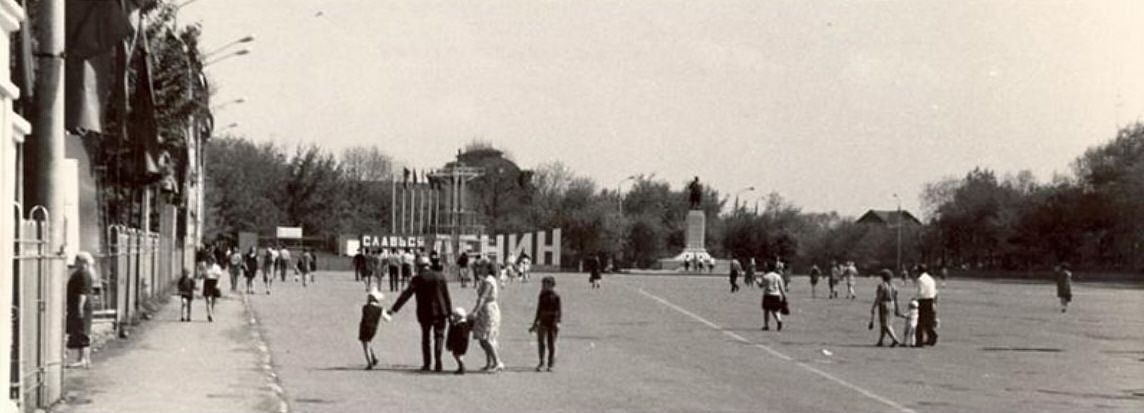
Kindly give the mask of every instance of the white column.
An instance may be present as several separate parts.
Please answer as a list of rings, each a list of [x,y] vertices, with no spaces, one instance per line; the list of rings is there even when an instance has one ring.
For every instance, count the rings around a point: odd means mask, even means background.
[[[13,0],[0,0],[0,26],[3,30],[5,40],[0,43],[0,169],[0,205],[3,209],[0,215],[0,266],[11,271],[14,255],[13,246],[15,241],[16,225],[14,206],[16,199],[16,186],[23,183],[15,181],[21,174],[16,170],[23,167],[16,163],[18,148],[31,129],[30,123],[13,112],[13,101],[19,97],[19,90],[11,81],[9,40],[11,33],[17,30],[25,17],[23,9]],[[0,371],[0,389],[5,390],[0,397],[0,411],[8,412],[17,411],[17,401],[9,397],[11,385],[10,371],[13,323],[12,318],[5,314],[0,319],[0,363],[3,367]],[[10,274],[0,277],[0,308],[9,309],[13,307],[13,295],[14,277]]]

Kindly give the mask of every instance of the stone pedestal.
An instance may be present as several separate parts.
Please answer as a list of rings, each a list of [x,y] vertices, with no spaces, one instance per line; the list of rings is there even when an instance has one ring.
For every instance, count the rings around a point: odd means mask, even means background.
[[[656,267],[659,269],[681,270],[685,261],[691,261],[695,259],[706,262],[712,258],[705,248],[706,221],[704,212],[700,210],[690,210],[686,218],[685,237],[685,247],[682,252],[673,257],[658,260]]]

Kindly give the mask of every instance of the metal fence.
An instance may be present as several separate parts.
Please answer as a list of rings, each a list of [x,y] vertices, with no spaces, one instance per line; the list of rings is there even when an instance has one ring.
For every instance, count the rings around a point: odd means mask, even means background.
[[[145,304],[148,300],[166,292],[175,278],[173,266],[163,263],[181,263],[182,258],[181,247],[177,242],[167,242],[159,234],[119,225],[114,225],[107,228],[108,248],[96,256],[99,274],[103,274],[100,281],[102,287],[95,317],[113,319],[120,337],[125,335],[125,329],[137,321]]]
[[[51,308],[63,308],[65,303],[53,301],[61,299],[63,294],[52,294],[54,288],[62,287],[61,279],[53,279],[53,274],[63,274],[65,270],[64,256],[58,253],[58,246],[51,245],[48,212],[45,208],[37,206],[30,211],[31,220],[19,215],[14,245],[16,254],[13,262],[15,303],[13,314],[14,320],[13,357],[19,370],[18,374],[13,375],[12,393],[18,393],[19,404],[28,408],[44,407],[57,400],[60,391],[58,387],[60,370],[63,362],[62,337],[52,337],[50,325],[52,317],[61,316],[52,313]]]

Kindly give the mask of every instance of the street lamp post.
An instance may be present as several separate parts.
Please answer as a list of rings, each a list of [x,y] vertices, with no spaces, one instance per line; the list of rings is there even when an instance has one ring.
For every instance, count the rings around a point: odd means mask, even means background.
[[[230,52],[212,60],[207,61],[201,66],[204,68],[208,66],[212,65],[232,57],[245,55],[251,53],[251,48],[244,48],[231,52]]]
[[[737,192],[735,198],[735,203],[734,210],[735,208],[735,213],[738,214],[739,210],[739,198],[742,193],[746,192],[750,192],[755,190],[755,186],[749,186]]]
[[[248,43],[254,41],[255,37],[252,35],[247,35],[247,36],[240,38],[225,44],[211,51],[204,53],[204,58],[209,58],[233,46],[244,43]]]
[[[617,187],[618,209],[619,213],[622,217],[623,213],[623,199],[621,191],[621,185],[627,181],[636,179],[636,175],[631,175],[621,180],[617,183]]]
[[[240,97],[240,98],[233,99],[219,104],[214,106],[211,106],[210,109],[213,112],[234,104],[239,104],[247,102],[245,98]]]

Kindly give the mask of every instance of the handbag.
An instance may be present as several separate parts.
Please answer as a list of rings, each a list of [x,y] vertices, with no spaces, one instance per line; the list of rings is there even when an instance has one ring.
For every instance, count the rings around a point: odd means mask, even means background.
[[[785,296],[784,296],[782,301],[781,303],[780,314],[785,315],[789,315],[790,313],[788,302]]]

